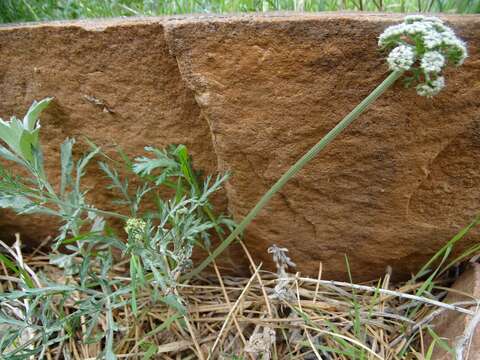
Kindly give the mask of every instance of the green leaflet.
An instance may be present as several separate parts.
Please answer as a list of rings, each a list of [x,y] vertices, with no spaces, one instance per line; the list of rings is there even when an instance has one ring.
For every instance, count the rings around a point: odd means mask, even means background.
[[[34,101],[24,118],[23,122],[13,116],[9,122],[0,119],[0,139],[4,141],[9,147],[11,152],[15,154],[24,160],[31,164],[40,164],[39,159],[35,159],[37,156],[39,148],[39,132],[40,126],[38,122],[40,113],[46,108],[53,98],[47,98],[38,102]],[[11,157],[8,151],[3,151],[3,156]]]
[[[23,120],[23,127],[29,131],[33,131],[35,128],[40,114],[50,103],[53,99],[53,97],[48,97],[38,102],[36,101],[33,102]]]

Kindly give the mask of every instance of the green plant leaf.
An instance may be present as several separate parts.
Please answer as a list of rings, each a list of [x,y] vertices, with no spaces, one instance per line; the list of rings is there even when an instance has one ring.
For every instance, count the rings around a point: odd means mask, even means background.
[[[431,327],[427,327],[428,332],[430,335],[439,346],[446,351],[451,354],[455,354],[455,353],[454,349],[450,347],[448,343],[437,334]]]
[[[425,356],[425,360],[430,360],[432,359],[433,351],[435,347],[436,340],[434,339],[431,343],[429,347]]]
[[[11,150],[16,151],[16,147],[18,136],[18,135],[11,127],[11,122],[5,122],[4,120],[0,119],[0,139],[4,141],[10,148]]]
[[[34,288],[35,286],[33,280],[28,273],[28,272],[21,268],[17,266],[14,262],[4,255],[0,253],[0,262],[1,262],[8,268],[16,274],[20,275],[25,284],[30,288]]]
[[[38,102],[36,101],[33,102],[24,118],[23,119],[23,128],[29,131],[33,131],[35,128],[38,119],[40,114],[50,103],[53,99],[53,97],[48,97]]]
[[[178,311],[180,314],[185,315],[187,314],[187,311],[185,307],[180,301],[178,297],[172,294],[167,295],[161,298],[161,301],[168,305],[170,307]]]
[[[143,355],[142,360],[148,360],[150,359],[156,354],[158,347],[157,345],[150,343],[148,343],[148,348],[145,352],[144,357]]]
[[[35,142],[36,142],[35,137],[34,135],[27,131],[23,131],[20,136],[18,144],[18,148],[20,152],[20,155],[27,161],[31,163],[33,162],[34,158],[34,154],[33,149],[37,148],[36,147]]]
[[[0,146],[0,156],[9,161],[13,161],[23,166],[26,164],[22,161],[22,159],[17,156],[6,148],[2,146]]]
[[[468,234],[470,230],[471,230],[480,223],[480,214],[478,214],[470,224],[463,228],[453,237],[436,253],[430,259],[418,272],[409,282],[412,283],[422,276],[424,276],[429,270],[431,266],[436,260],[442,256],[444,257],[446,253],[449,253],[456,243],[460,241],[464,236]],[[445,259],[441,262],[445,261]]]
[[[72,185],[72,175],[73,167],[72,150],[75,140],[67,138],[61,145],[61,176],[60,193],[63,199],[64,198],[67,187]]]
[[[8,208],[12,209],[17,212],[20,212],[25,210],[33,205],[33,202],[26,197],[25,196],[17,195],[4,195],[0,194],[0,208]]]

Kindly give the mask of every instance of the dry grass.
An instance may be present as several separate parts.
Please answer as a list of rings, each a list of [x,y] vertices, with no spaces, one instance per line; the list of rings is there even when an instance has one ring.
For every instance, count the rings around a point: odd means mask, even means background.
[[[391,284],[389,272],[378,282],[355,285],[348,283],[321,280],[321,263],[317,279],[303,278],[298,274],[288,274],[280,280],[277,274],[264,271],[257,264],[249,279],[221,275],[218,267],[214,266],[216,276],[198,278],[188,284],[180,284],[177,289],[189,312],[184,317],[162,303],[152,300],[152,293],[138,294],[138,316],[134,316],[129,305],[129,294],[124,294],[125,306],[116,308],[113,313],[114,319],[120,330],[115,337],[114,349],[118,359],[352,359],[427,359],[429,346],[426,340],[432,320],[443,311],[455,311],[474,314],[476,300],[454,305],[441,303],[445,290],[437,290],[417,296],[417,290],[425,286],[423,282]],[[102,343],[87,344],[82,337],[83,330],[46,350],[45,359],[71,358],[76,360],[97,359],[102,355]],[[57,268],[49,264],[48,255],[38,253],[33,257],[23,259],[36,274],[43,273],[58,282],[74,284],[77,280],[73,278],[64,278]],[[110,280],[129,284],[127,263],[115,265],[115,275]],[[13,290],[18,286],[4,265],[0,291]],[[71,301],[62,305],[55,304],[68,314],[76,310],[76,303]],[[453,280],[446,277],[436,280],[436,286],[440,287]],[[107,314],[101,316],[100,325],[107,329]]]

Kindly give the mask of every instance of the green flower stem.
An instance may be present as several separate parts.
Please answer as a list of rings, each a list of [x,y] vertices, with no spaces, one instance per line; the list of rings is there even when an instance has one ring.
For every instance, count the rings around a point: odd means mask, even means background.
[[[290,168],[279,179],[263,196],[229,236],[197,267],[190,273],[185,275],[184,279],[189,279],[197,275],[204,269],[217,257],[236,239],[267,203],[277,191],[278,191],[309,162],[323,149],[331,142],[349,125],[356,119],[381,95],[402,75],[404,71],[394,71],[376,88],[354,109],[328,133]]]

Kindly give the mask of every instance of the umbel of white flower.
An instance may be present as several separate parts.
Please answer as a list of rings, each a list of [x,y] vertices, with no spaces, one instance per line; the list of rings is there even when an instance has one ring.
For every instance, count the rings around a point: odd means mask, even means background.
[[[387,60],[390,69],[396,71],[410,71],[413,75],[405,80],[409,83],[415,82],[417,93],[422,96],[430,97],[439,93],[445,85],[445,80],[441,74],[443,69],[450,64],[456,66],[462,65],[468,54],[466,44],[456,36],[453,30],[444,24],[442,20],[434,17],[427,17],[419,15],[406,16],[403,23],[389,27],[379,36],[379,46],[390,51]]]

